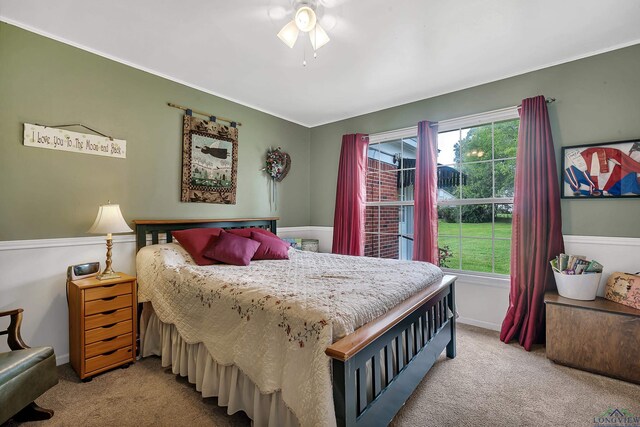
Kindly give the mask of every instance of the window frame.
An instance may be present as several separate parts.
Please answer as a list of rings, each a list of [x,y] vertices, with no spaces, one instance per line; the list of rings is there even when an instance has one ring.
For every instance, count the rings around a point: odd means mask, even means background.
[[[492,198],[473,198],[465,199],[461,198],[444,201],[438,200],[438,206],[459,206],[485,204],[491,204],[495,216],[495,207],[499,204],[513,204],[514,197],[495,197],[495,151],[493,135],[495,123],[511,120],[520,119],[517,106],[445,120],[438,122],[438,134],[467,128],[492,125],[492,148],[491,159],[468,163],[473,164],[492,162]],[[379,144],[386,141],[417,137],[417,126],[393,130],[369,135],[369,144]],[[461,232],[457,235],[445,235],[446,237],[457,238],[462,251],[462,239],[476,239],[491,240],[492,249],[491,262],[492,271],[495,270],[495,240],[509,241],[513,238],[495,237],[495,221],[492,221],[492,231],[491,238],[477,237],[463,237]],[[508,278],[509,274],[490,272],[482,272],[457,268],[443,268],[444,271],[474,276],[503,279]],[[366,207],[401,206],[414,206],[414,200],[409,201],[389,201],[365,202]],[[499,158],[498,161],[515,160],[515,157]],[[462,209],[459,209],[459,224],[461,224]],[[373,233],[364,233],[382,235],[378,224],[378,231]],[[462,262],[461,256],[459,268]],[[465,162],[460,162],[461,166]]]
[[[408,206],[414,206],[414,200],[381,201],[379,197],[379,201],[365,201],[365,208],[378,207],[378,226],[375,232],[364,231],[364,235],[375,235],[378,239],[378,258],[380,258],[380,247],[382,236],[394,236],[398,238],[398,250],[401,251],[400,244],[400,239],[404,237],[413,240],[413,235],[402,233],[399,229],[397,234],[383,232],[380,227],[380,218],[381,208],[386,207],[397,207],[400,215],[404,215],[403,207]],[[412,127],[370,135],[367,149],[369,150],[372,144],[377,145],[387,142],[399,140],[401,149],[400,156],[404,155],[404,149],[405,139],[417,139],[417,127]],[[396,172],[403,172],[409,170],[415,170],[415,166],[410,168],[398,168]],[[379,168],[378,177],[380,178],[383,172]],[[399,224],[403,222],[401,216]],[[383,162],[379,158],[378,161]],[[367,177],[369,172],[367,169]]]

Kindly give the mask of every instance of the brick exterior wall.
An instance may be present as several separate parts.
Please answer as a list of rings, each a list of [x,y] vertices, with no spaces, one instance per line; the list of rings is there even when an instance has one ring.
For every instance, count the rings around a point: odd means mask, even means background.
[[[399,255],[399,241],[397,235],[399,231],[399,208],[389,206],[381,207],[371,207],[366,208],[366,220],[365,231],[367,232],[365,242],[365,256],[397,259]],[[397,167],[392,165],[369,158],[368,163],[367,184],[367,201],[395,201],[399,200],[397,184]],[[377,232],[386,234],[368,234]]]

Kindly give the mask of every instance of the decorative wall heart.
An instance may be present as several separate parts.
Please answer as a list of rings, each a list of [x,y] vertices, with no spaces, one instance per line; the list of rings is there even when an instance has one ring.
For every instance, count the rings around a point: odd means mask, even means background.
[[[281,151],[280,146],[276,149],[273,149],[267,152],[266,165],[265,170],[275,182],[281,182],[287,175],[291,167],[291,159],[289,154]]]
[[[291,167],[291,159],[289,154],[287,153],[282,153],[283,155],[283,163],[281,166],[281,172],[274,178],[277,182],[281,182],[287,175]]]

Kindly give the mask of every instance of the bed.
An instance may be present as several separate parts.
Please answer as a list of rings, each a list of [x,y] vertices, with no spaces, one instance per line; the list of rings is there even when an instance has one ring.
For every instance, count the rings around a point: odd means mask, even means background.
[[[223,266],[197,267],[180,246],[172,242],[171,231],[192,228],[264,228],[276,234],[276,218],[223,220],[136,220],[139,297],[144,306],[140,327],[141,355],[160,355],[164,366],[171,365],[174,373],[186,376],[204,396],[218,396],[218,404],[228,407],[228,413],[244,410],[256,425],[323,425],[356,426],[387,425],[444,350],[450,359],[456,355],[455,279],[430,264],[302,252],[291,248],[289,261],[253,261],[249,267]]]

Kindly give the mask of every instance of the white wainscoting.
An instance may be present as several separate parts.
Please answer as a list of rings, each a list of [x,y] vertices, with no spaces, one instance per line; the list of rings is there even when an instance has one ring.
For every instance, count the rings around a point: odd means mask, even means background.
[[[319,239],[319,252],[330,253],[332,248],[333,231],[333,227],[306,226],[308,227],[294,227],[278,228],[278,234],[280,237],[287,238]]]
[[[68,313],[66,297],[66,266],[95,261],[100,261],[103,268],[106,255],[106,243],[104,238],[96,237],[49,239],[21,241],[0,241],[0,311],[20,307],[24,309],[22,329],[22,337],[29,346],[54,346],[58,365],[69,362],[68,337]],[[118,271],[135,275],[135,240],[134,235],[114,236],[113,259],[113,267]],[[0,341],[0,351],[6,350],[6,340]],[[1,320],[3,329],[9,321],[5,318]]]
[[[458,308],[460,322],[480,327],[499,331],[509,303],[509,279],[500,277],[490,277],[466,274],[457,274],[456,300]],[[571,254],[584,255],[588,258],[597,260],[605,267],[598,293],[601,297],[604,293],[604,287],[610,274],[617,271],[634,272],[640,271],[640,238],[635,238],[565,235],[565,252]],[[315,238],[320,240],[320,252],[330,252],[333,236],[333,227],[296,227],[278,233],[285,237]]]
[[[92,261],[104,262],[106,248],[104,239],[99,237],[84,237],[0,242],[0,311],[18,307],[25,309],[22,331],[23,338],[31,346],[52,345],[56,352],[58,365],[68,362],[68,317],[65,287],[67,266]],[[469,275],[460,275],[457,284],[457,299],[460,322],[495,330],[499,328],[508,305],[509,280]],[[634,272],[640,270],[640,238],[627,238],[580,236],[565,236],[566,251],[596,259],[605,266],[600,293],[609,274],[614,271]],[[130,274],[135,275],[135,240],[133,235],[114,236],[113,260],[115,269]],[[332,227],[284,227],[279,229],[278,234],[283,237],[314,238],[319,240],[321,252],[330,252],[332,241]],[[9,322],[6,318],[1,320],[0,328],[4,329]],[[7,350],[6,343],[3,339],[0,343],[0,351]]]

